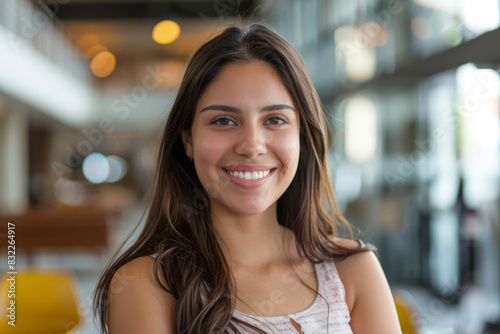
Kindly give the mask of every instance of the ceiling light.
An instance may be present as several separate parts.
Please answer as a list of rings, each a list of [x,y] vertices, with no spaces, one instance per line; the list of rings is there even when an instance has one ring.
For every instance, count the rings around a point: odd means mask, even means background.
[[[95,55],[92,60],[90,66],[92,71],[95,76],[102,78],[109,76],[114,70],[116,66],[116,58],[111,52],[107,51],[102,51]]]
[[[156,24],[153,29],[152,33],[152,37],[154,41],[160,44],[169,44],[175,41],[179,36],[181,31],[180,27],[176,22],[169,20],[165,20]]]

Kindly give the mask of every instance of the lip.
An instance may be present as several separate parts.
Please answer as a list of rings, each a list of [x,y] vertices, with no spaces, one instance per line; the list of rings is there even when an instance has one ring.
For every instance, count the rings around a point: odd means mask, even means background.
[[[254,171],[266,169],[270,169],[271,170],[269,174],[265,177],[260,179],[254,180],[244,180],[231,175],[227,172],[226,168],[222,168],[223,171],[225,175],[229,178],[231,182],[237,185],[247,188],[253,188],[258,187],[262,185],[267,182],[274,173],[276,169],[275,167],[269,167],[271,168],[265,167],[267,168],[256,169],[252,170]],[[251,171],[248,169],[246,169],[246,171]],[[256,167],[258,166],[253,166]]]

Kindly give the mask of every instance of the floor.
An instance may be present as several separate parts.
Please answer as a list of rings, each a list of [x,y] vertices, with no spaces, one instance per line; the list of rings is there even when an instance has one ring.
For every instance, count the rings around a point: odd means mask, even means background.
[[[489,321],[496,321],[500,315],[500,296],[486,293],[478,287],[471,286],[462,290],[460,294],[460,300],[458,304],[453,303],[454,297],[441,298],[437,297],[427,290],[419,287],[406,287],[401,288],[408,293],[411,297],[415,306],[415,313],[414,318],[417,324],[420,325],[420,334],[486,334],[485,329],[485,323]],[[500,333],[500,331],[494,331],[489,333]]]

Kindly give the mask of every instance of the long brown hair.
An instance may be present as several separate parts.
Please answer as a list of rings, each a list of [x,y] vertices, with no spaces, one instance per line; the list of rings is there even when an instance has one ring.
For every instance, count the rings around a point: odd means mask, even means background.
[[[193,164],[186,155],[181,136],[182,130],[190,130],[198,100],[209,84],[214,80],[224,67],[234,63],[251,62],[266,62],[278,73],[289,92],[297,109],[300,120],[300,152],[298,169],[289,187],[279,199],[277,205],[278,222],[294,232],[298,253],[313,263],[342,258],[369,248],[348,249],[336,244],[334,238],[341,227],[349,229],[349,224],[340,211],[332,187],[327,165],[327,153],[332,137],[325,118],[322,105],[301,57],[295,49],[269,26],[261,23],[253,23],[246,27],[232,25],[200,47],[188,64],[175,101],[169,115],[161,137],[153,183],[147,198],[148,213],[145,225],[136,242],[116,259],[111,259],[101,275],[94,294],[94,312],[100,319],[100,326],[103,333],[107,333],[109,284],[114,273],[124,264],[138,257],[157,254],[154,266],[155,279],[162,288],[174,295],[177,300],[174,325],[176,333],[224,333],[229,328],[236,330],[231,322],[235,299],[235,281],[218,243],[210,221],[209,204],[209,195],[200,182]],[[166,286],[162,284],[158,275],[162,275]]]

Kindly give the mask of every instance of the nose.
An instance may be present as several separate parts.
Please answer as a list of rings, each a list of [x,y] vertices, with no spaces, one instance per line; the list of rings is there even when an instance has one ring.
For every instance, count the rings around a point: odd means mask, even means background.
[[[265,154],[267,150],[265,138],[264,134],[258,125],[252,124],[247,124],[243,126],[240,132],[237,144],[235,148],[235,152],[240,155],[245,155],[251,159],[255,158],[259,155]]]

